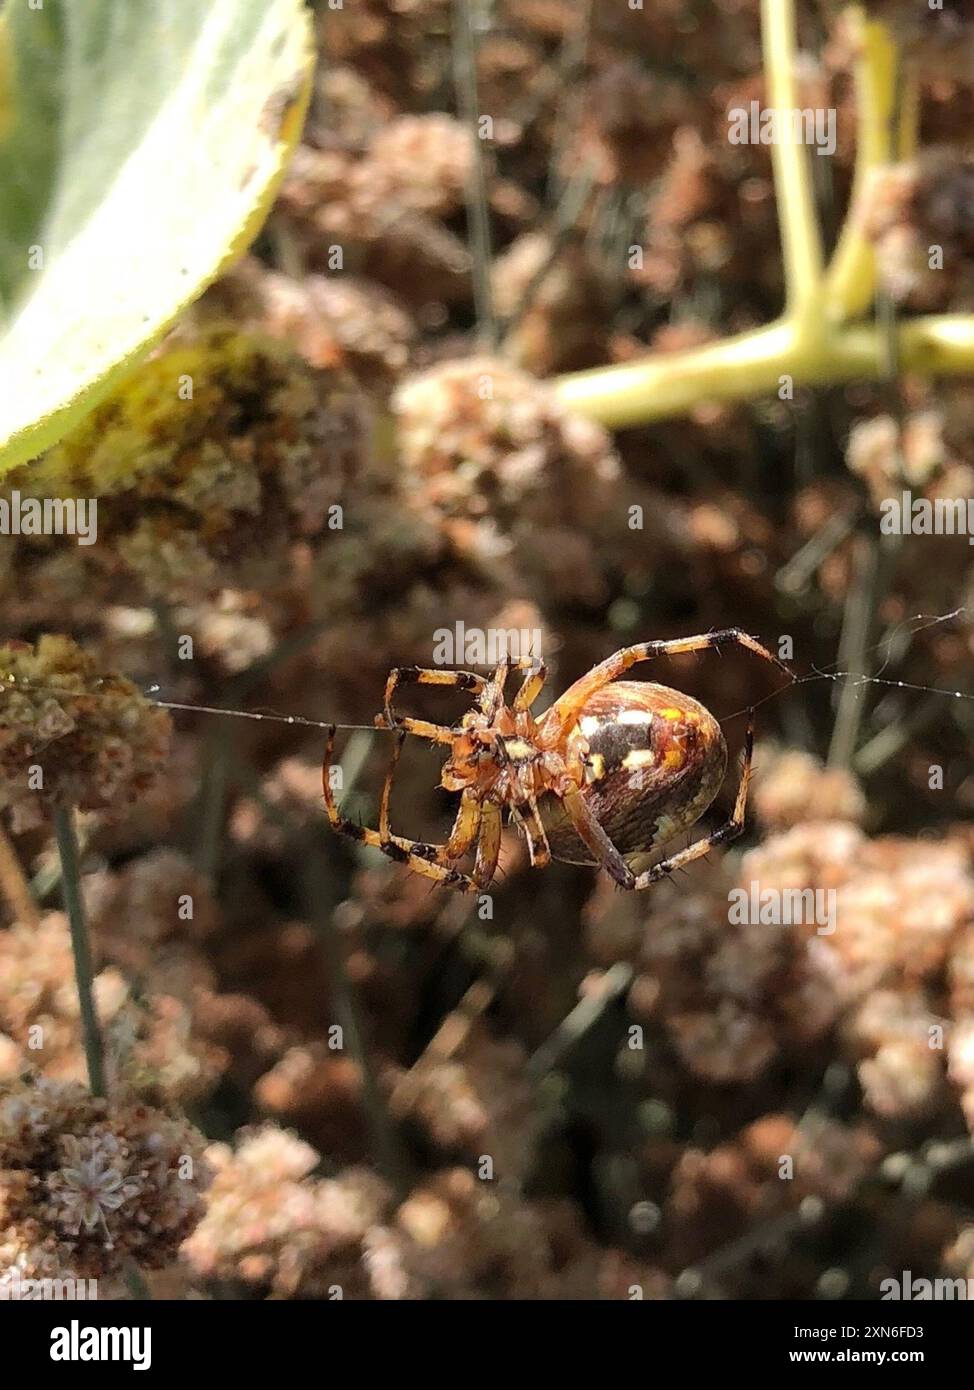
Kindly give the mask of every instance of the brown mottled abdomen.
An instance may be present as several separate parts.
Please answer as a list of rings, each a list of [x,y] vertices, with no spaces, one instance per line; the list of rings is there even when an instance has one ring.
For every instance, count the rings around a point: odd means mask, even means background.
[[[628,859],[647,855],[694,825],[712,803],[726,774],[727,750],[719,723],[699,702],[676,690],[648,682],[615,682],[598,691],[585,706],[569,739],[570,746],[587,745],[589,764],[585,800],[621,854]],[[553,857],[566,862],[593,864],[592,855],[577,837],[560,801],[549,794],[540,805]]]

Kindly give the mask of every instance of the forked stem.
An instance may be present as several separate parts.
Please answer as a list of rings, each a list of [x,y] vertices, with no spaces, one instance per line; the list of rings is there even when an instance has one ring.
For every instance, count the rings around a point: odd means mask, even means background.
[[[827,315],[834,322],[843,322],[866,312],[873,300],[876,282],[876,261],[874,249],[865,235],[863,225],[864,210],[878,169],[896,159],[907,159],[915,150],[917,123],[917,95],[915,79],[903,73],[901,53],[887,25],[868,16],[863,5],[850,5],[844,15],[858,49],[855,67],[857,118],[856,160],[848,214],[826,276],[825,290]]]
[[[898,54],[887,26],[866,17],[861,6],[852,6],[849,13],[863,40],[857,68],[859,135],[855,191],[832,265],[823,274],[821,246],[814,211],[807,152],[796,140],[791,120],[779,118],[779,138],[772,147],[787,296],[785,316],[769,325],[683,353],[648,355],[643,360],[562,376],[554,386],[565,406],[614,429],[635,426],[686,414],[701,402],[749,400],[787,389],[782,399],[791,399],[795,388],[887,376],[890,338],[881,324],[845,322],[869,307],[875,295],[875,262],[861,228],[861,200],[876,167],[892,156],[907,158],[915,147],[917,120],[916,86],[912,78],[903,77],[897,110]],[[894,339],[897,368],[927,377],[974,373],[974,315],[940,315],[908,319],[896,326]],[[774,108],[782,111],[798,109],[794,0],[762,0],[762,35],[768,86]]]

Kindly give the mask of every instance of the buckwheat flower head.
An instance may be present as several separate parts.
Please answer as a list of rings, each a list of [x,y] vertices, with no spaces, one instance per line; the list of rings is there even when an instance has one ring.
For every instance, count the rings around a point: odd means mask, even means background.
[[[325,1297],[332,1285],[340,1284],[346,1297],[368,1295],[364,1271],[359,1267],[365,1234],[388,1214],[391,1198],[382,1180],[364,1168],[348,1168],[333,1179],[316,1178],[312,1172],[319,1160],[318,1153],[290,1132],[269,1125],[257,1130],[242,1132],[236,1153],[225,1145],[213,1145],[206,1153],[217,1174],[208,1195],[206,1216],[183,1247],[183,1254],[196,1276],[283,1296]]]
[[[947,146],[928,148],[912,160],[884,168],[876,173],[865,218],[866,235],[875,243],[880,278],[894,299],[915,309],[933,310],[968,305],[973,291],[970,260],[973,243],[971,225],[974,206],[974,162],[960,150]]]
[[[407,479],[422,490],[429,503],[446,515],[479,518],[492,512],[504,526],[527,509],[534,524],[584,522],[603,495],[605,487],[619,479],[619,463],[604,429],[565,410],[548,386],[496,359],[473,358],[445,363],[405,380],[392,400],[398,419],[398,437]]]
[[[171,725],[168,714],[151,703],[123,676],[100,672],[95,663],[75,642],[65,636],[43,635],[35,645],[13,642],[0,646],[0,808],[10,809],[15,831],[37,826],[54,807],[72,805],[84,810],[122,809],[150,789],[166,759]]]
[[[762,776],[753,793],[754,809],[759,821],[776,830],[787,829],[807,821],[838,820],[861,824],[866,812],[865,797],[854,774],[843,768],[827,768],[811,754],[797,749],[782,750],[769,745],[762,749]]]
[[[91,1232],[101,1228],[109,1250],[113,1243],[106,1216],[140,1194],[143,1185],[136,1179],[125,1179],[123,1175],[124,1166],[117,1137],[111,1134],[91,1136],[63,1135],[59,1144],[64,1164],[48,1178],[47,1187],[54,1207],[61,1212],[60,1219],[66,1230],[77,1236],[83,1230]]]
[[[134,575],[146,593],[191,601],[236,586],[264,588],[289,578],[293,547],[327,532],[333,507],[347,501],[346,484],[364,467],[370,429],[368,405],[353,383],[338,371],[316,371],[284,343],[222,327],[203,332],[196,341],[171,343],[26,472],[12,475],[10,485],[40,497],[70,494],[99,498],[98,544],[89,549],[87,586],[130,599]],[[33,559],[52,550],[49,538],[30,538]]]
[[[567,411],[548,385],[498,360],[481,357],[447,362],[404,380],[393,397],[404,490],[433,518],[450,548],[467,562],[492,568],[504,557],[516,563],[529,592],[542,591],[552,601],[591,603],[604,601],[606,593],[603,551],[608,534],[622,547],[617,518],[625,515],[621,492],[622,471],[608,435],[599,425]]]
[[[202,1215],[201,1193],[209,1181],[201,1136],[187,1121],[121,1095],[109,1101],[91,1096],[82,1085],[27,1077],[0,1088],[0,1264],[15,1263],[30,1277],[50,1267],[52,1261],[85,1277],[114,1278],[130,1257],[147,1269],[163,1268],[173,1260],[177,1249]]]

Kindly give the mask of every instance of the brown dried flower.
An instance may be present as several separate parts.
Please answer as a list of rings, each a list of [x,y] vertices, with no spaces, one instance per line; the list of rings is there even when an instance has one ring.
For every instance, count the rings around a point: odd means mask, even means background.
[[[174,1259],[178,1246],[202,1216],[201,1192],[208,1181],[201,1135],[186,1121],[122,1097],[108,1101],[90,1096],[81,1085],[30,1078],[0,1088],[0,1265],[15,1264],[27,1278],[71,1271],[80,1277],[113,1278],[130,1257],[146,1268],[160,1268]]]
[[[880,275],[893,299],[912,308],[931,310],[968,303],[974,288],[971,261],[974,251],[974,160],[949,146],[924,149],[912,161],[886,167],[875,176],[864,221],[866,235],[875,242]]]
[[[131,682],[116,674],[99,672],[94,660],[67,636],[45,635],[34,645],[13,642],[0,647],[0,806],[10,809],[15,830],[39,825],[54,806],[74,806],[84,810],[119,811],[145,794],[164,767],[170,732],[169,715],[146,699]]]
[[[226,586],[265,587],[290,577],[293,543],[327,533],[344,501],[346,485],[365,467],[371,429],[367,404],[353,383],[337,372],[317,372],[280,342],[216,328],[194,343],[175,343],[155,357],[67,437],[26,472],[11,474],[10,486],[37,497],[73,494],[99,498],[99,544],[91,551],[89,583],[100,583],[111,592],[137,574],[146,592],[172,601],[213,595]],[[42,559],[52,547],[50,538],[32,537],[24,558]]]

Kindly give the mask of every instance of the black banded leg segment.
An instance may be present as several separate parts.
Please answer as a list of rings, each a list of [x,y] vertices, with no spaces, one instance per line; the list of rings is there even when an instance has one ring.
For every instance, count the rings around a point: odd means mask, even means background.
[[[409,683],[442,686],[469,691],[478,696],[482,693],[487,684],[484,678],[473,672],[430,668],[406,667],[393,669],[388,676],[384,696],[384,710],[382,716],[377,716],[376,723],[391,728],[399,728],[436,742],[452,742],[453,734],[450,728],[410,717],[397,715],[392,708],[392,698],[398,686]]]
[[[532,797],[515,809],[519,822],[525,834],[528,846],[531,867],[543,867],[550,863],[551,857],[548,839],[540,815],[536,800]]]
[[[405,731],[399,731],[396,736],[393,754],[387,771],[380,803],[379,834],[384,843],[401,843],[411,845],[413,853],[425,859],[444,865],[451,865],[470,850],[476,839],[480,822],[480,804],[476,797],[468,790],[462,794],[454,824],[447,842],[442,847],[416,841],[408,841],[392,835],[389,812],[392,784],[395,771],[407,735]]]
[[[738,645],[749,650],[775,666],[793,682],[795,678],[789,668],[755,638],[738,628],[728,628],[685,638],[636,644],[621,650],[608,658],[582,677],[562,695],[553,707],[558,712],[563,728],[573,724],[582,708],[596,691],[619,679],[636,664],[659,657],[720,648],[727,645]]]
[[[328,774],[333,763],[335,728],[328,729],[322,768],[323,793],[329,821],[336,832],[356,841],[377,849],[395,862],[406,864],[416,873],[464,892],[476,892],[478,886],[471,877],[438,861],[446,846],[434,846],[388,833],[388,794],[394,767],[399,754],[397,748],[384,786],[382,819],[387,833],[359,825],[342,816],[336,803]]]
[[[733,811],[728,821],[709,835],[694,843],[670,858],[661,861],[637,877],[631,886],[634,891],[640,891],[652,885],[676,870],[705,855],[715,846],[728,843],[739,837],[743,831],[749,784],[751,779],[753,748],[753,711],[749,709],[741,776]]]

